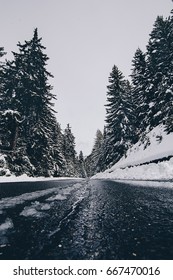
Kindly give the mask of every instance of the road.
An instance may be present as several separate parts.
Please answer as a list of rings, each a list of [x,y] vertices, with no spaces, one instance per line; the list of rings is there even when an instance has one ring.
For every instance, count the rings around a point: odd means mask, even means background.
[[[89,260],[116,259],[120,260],[147,259],[173,259],[173,189],[164,183],[150,183],[150,186],[135,185],[122,182],[117,182],[109,180],[59,180],[55,181],[36,182],[18,183],[6,183],[0,184],[0,259],[60,259],[65,260],[70,259]]]

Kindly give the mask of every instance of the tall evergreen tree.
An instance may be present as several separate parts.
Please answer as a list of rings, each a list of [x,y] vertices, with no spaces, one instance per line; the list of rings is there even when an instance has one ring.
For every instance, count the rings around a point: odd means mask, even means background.
[[[103,136],[102,132],[98,129],[96,133],[93,149],[92,149],[91,153],[86,159],[87,172],[88,176],[92,176],[93,175],[99,171],[100,171],[100,169],[98,165],[98,163],[102,150],[103,146],[102,148],[103,140]]]
[[[147,126],[149,121],[147,112],[148,112],[147,96],[146,95],[147,81],[145,73],[146,73],[146,62],[145,55],[142,51],[142,50],[138,48],[135,53],[134,57],[132,61],[132,72],[131,76],[132,82],[132,99],[135,116],[135,121],[136,133],[138,137],[138,139],[145,130]]]
[[[173,37],[173,31],[170,18],[166,19],[159,16],[156,20],[152,31],[150,35],[149,42],[147,46],[147,63],[146,76],[148,80],[148,88],[146,89],[147,97],[147,101],[149,105],[150,126],[152,130],[152,128],[163,122],[163,118],[165,118],[165,108],[168,112],[172,101],[172,95],[170,90],[169,90],[172,84],[172,75],[173,65],[172,67],[173,59],[173,43],[172,45]]]
[[[10,150],[13,145],[14,140],[15,136],[16,124],[16,119],[18,112],[14,112],[11,110],[6,110],[8,109],[7,104],[7,100],[4,94],[6,81],[5,73],[6,71],[6,66],[5,62],[1,61],[0,62],[0,149],[5,150]],[[0,58],[1,58],[6,54],[3,47],[0,47]]]
[[[106,138],[107,143],[106,147],[107,151],[105,157],[105,161],[107,166],[111,166],[119,160],[125,153],[128,148],[131,141],[133,137],[132,134],[134,131],[132,132],[130,117],[131,113],[130,112],[131,110],[128,103],[126,90],[127,88],[127,82],[125,81],[123,76],[119,69],[114,65],[111,74],[109,80],[110,85],[108,87],[107,98],[106,113],[106,131],[107,129]]]
[[[20,128],[20,136],[26,144],[26,151],[32,163],[36,168],[36,175],[42,175],[49,176],[54,167],[53,156],[53,129],[56,124],[54,113],[52,100],[55,98],[51,91],[52,87],[49,83],[49,78],[53,76],[46,70],[48,56],[42,52],[46,49],[41,43],[41,38],[38,38],[38,34],[37,29],[35,29],[33,38],[29,41],[25,41],[25,44],[18,43],[19,53],[14,53],[14,60],[10,63],[8,63],[6,74],[6,79],[7,81],[5,90],[6,96],[12,109],[18,111],[24,120]]]
[[[132,144],[136,143],[138,139],[138,132],[136,124],[137,122],[136,105],[135,107],[132,90],[132,86],[129,81],[130,80],[125,80],[123,100],[124,107],[124,111],[125,119],[127,123],[126,128],[126,132],[124,138],[127,143],[128,148],[131,144]]]
[[[4,62],[3,62],[0,60],[0,112],[1,114],[3,109],[4,103],[4,97],[3,93],[4,89],[4,70],[5,66]],[[3,47],[0,47],[0,59],[5,55],[6,54]]]
[[[108,167],[108,163],[106,159],[108,158],[109,148],[109,138],[107,136],[107,129],[105,125],[104,127],[103,133],[102,144],[100,149],[100,153],[97,164],[97,171],[99,172],[103,171]]]
[[[63,134],[61,130],[60,123],[59,125],[58,121],[54,127],[53,132],[53,140],[54,138],[53,145],[53,154],[54,166],[54,170],[55,170],[53,175],[56,177],[58,177],[64,174],[65,166],[65,158],[63,152],[63,144],[64,138]]]
[[[71,130],[71,128],[69,124],[67,124],[67,126],[64,131],[64,154],[66,159],[71,159],[69,160],[75,161],[76,156],[75,145],[75,138]]]
[[[165,93],[166,97],[166,101],[164,106],[164,110],[162,110],[166,112],[166,117],[164,118],[166,127],[166,129],[168,133],[173,132],[173,9],[171,12],[171,16],[172,17],[168,18],[169,24],[169,30],[168,34],[169,42],[169,48],[170,50],[168,56],[169,63],[169,67],[165,76],[162,80],[162,83],[163,87],[161,91]]]
[[[80,177],[85,178],[87,177],[87,174],[86,169],[84,156],[82,151],[80,151],[78,159],[78,173]]]
[[[69,124],[67,124],[67,126],[64,131],[63,153],[66,161],[66,165],[65,176],[77,176],[79,175],[76,168],[77,161],[76,157],[75,144],[75,138],[71,130],[71,128]]]

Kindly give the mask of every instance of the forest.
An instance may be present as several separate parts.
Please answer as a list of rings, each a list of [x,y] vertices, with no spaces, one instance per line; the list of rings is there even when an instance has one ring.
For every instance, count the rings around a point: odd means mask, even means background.
[[[69,123],[63,131],[56,117],[56,113],[54,109],[54,102],[56,97],[52,92],[50,81],[53,76],[47,69],[47,63],[49,59],[38,35],[38,29],[34,30],[33,39],[18,44],[18,52],[13,52],[13,60],[4,60],[6,53],[3,47],[0,47],[0,167],[0,176],[8,176],[12,174],[18,176],[25,174],[29,176],[78,177],[89,177],[112,166],[126,155],[127,150],[140,140],[146,141],[147,133],[160,124],[164,125],[167,135],[173,131],[173,11],[170,16],[166,18],[158,15],[151,31],[145,53],[139,47],[135,52],[132,61],[131,75],[128,80],[124,78],[123,74],[117,66],[113,65],[108,82],[105,124],[103,130],[97,129],[91,154],[85,157],[81,151],[78,156],[75,147],[75,138]]]

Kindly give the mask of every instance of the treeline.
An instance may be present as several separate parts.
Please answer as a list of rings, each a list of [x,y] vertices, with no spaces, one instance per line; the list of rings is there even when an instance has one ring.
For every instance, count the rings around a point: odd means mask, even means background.
[[[89,176],[113,166],[121,157],[125,155],[128,149],[139,140],[144,141],[148,144],[146,140],[146,133],[150,131],[159,124],[163,124],[167,133],[173,132],[173,17],[171,12],[171,16],[165,19],[161,16],[158,16],[155,22],[147,44],[145,54],[139,47],[135,52],[132,63],[131,81],[126,80],[119,68],[114,65],[109,78],[109,84],[107,88],[106,123],[103,132],[97,131],[93,149],[91,153],[86,160],[86,168]]]
[[[1,155],[0,162],[0,175],[7,175],[7,170],[13,174],[17,175],[26,174],[30,176],[86,176],[84,168],[84,159],[81,151],[78,158],[75,148],[75,138],[73,135],[69,123],[63,132],[56,118],[54,108],[54,103],[55,97],[52,92],[52,87],[49,83],[49,79],[54,76],[46,70],[48,58],[44,52],[45,48],[41,42],[41,38],[39,38],[37,29],[35,29],[33,37],[30,41],[26,41],[22,44],[18,42],[18,53],[13,51],[13,60],[3,62],[5,52],[3,47],[0,48],[0,56],[1,60],[0,67],[0,151]]]
[[[0,48],[0,150],[0,175],[7,175],[7,170],[16,175],[26,174],[30,176],[78,176],[82,177],[91,176],[112,166],[124,155],[131,146],[140,140],[147,143],[146,134],[159,124],[163,124],[167,133],[173,132],[173,15],[167,18],[158,16],[155,22],[145,52],[138,48],[135,53],[132,62],[131,81],[126,80],[118,67],[114,65],[110,74],[107,88],[106,123],[103,131],[97,130],[93,148],[91,153],[85,160],[81,151],[78,157],[75,148],[75,139],[69,124],[63,132],[55,116],[54,105],[55,97],[52,92],[52,87],[48,81],[54,76],[46,70],[48,58],[44,52],[45,48],[42,44],[36,28],[32,39],[23,43],[18,43],[18,53],[13,52],[13,60],[3,62],[5,54],[4,47]]]

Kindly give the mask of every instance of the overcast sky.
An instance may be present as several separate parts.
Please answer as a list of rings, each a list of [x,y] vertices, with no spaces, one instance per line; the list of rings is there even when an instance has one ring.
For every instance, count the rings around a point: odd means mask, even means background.
[[[92,148],[96,131],[98,129],[102,130],[104,125],[106,97],[106,87],[108,84],[108,78],[114,64],[118,66],[127,79],[131,71],[131,61],[138,46],[144,51],[149,38],[150,33],[157,15],[162,15],[168,17],[173,6],[171,0],[12,0],[0,0],[1,13],[0,20],[1,31],[0,34],[1,41],[0,46],[3,46],[8,54],[6,58],[12,58],[11,51],[17,51],[16,44],[20,41],[21,43],[32,38],[34,28],[38,28],[39,36],[43,38],[42,43],[46,48],[46,53],[50,59],[47,68],[55,77],[50,82],[54,87],[53,91],[57,97],[55,107],[58,112],[57,117],[63,130],[69,122],[76,140],[76,151],[83,150],[85,155],[89,154]]]

